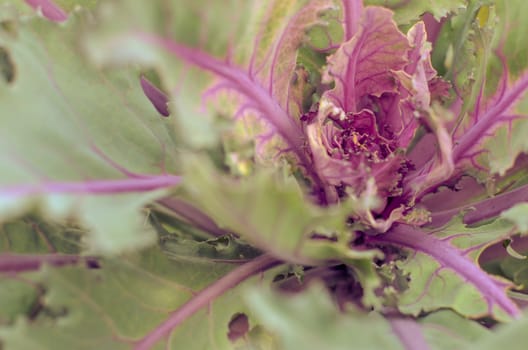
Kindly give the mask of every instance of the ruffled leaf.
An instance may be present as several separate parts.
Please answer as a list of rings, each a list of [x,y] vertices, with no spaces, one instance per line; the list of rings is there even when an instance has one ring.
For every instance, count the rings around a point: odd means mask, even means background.
[[[358,112],[361,97],[371,94],[378,96],[385,92],[395,91],[396,87],[393,80],[388,71],[402,69],[407,61],[406,56],[409,46],[406,38],[398,29],[392,19],[392,12],[379,7],[369,7],[363,11],[358,30],[350,40],[340,47],[338,51],[330,57],[328,74],[335,80],[335,88],[325,93],[325,97],[331,100],[337,106],[347,112]]]
[[[195,155],[187,160],[186,181],[183,189],[188,197],[218,223],[223,228],[240,235],[257,247],[288,261],[308,262],[331,258],[331,251],[339,258],[361,259],[373,255],[375,251],[366,251],[362,252],[343,249],[350,239],[345,229],[347,217],[357,211],[361,210],[371,199],[351,200],[339,206],[324,208],[319,207],[306,200],[299,185],[293,177],[285,175],[281,171],[261,170],[255,174],[244,178],[234,179],[220,173],[205,158]],[[311,239],[316,234],[322,235],[328,239]],[[215,178],[214,182],[210,181],[211,177]],[[227,207],[224,203],[231,203]]]

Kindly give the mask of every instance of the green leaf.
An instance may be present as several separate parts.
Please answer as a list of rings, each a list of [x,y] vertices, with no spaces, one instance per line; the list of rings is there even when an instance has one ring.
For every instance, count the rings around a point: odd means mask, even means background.
[[[528,3],[521,0],[506,1],[494,1],[495,9],[499,23],[498,23],[495,36],[495,43],[501,42],[502,46],[502,51],[508,64],[508,73],[513,77],[517,77],[528,68],[527,59],[528,61],[528,48],[525,44],[525,40],[524,33],[528,30],[528,26],[525,20],[528,9]],[[512,23],[516,24],[514,27]]]
[[[42,218],[27,216],[23,218],[3,223],[0,227],[0,252],[20,254],[28,253],[45,254],[57,252],[65,254],[78,254],[81,249],[81,237],[86,231],[72,225],[66,225],[43,221]]]
[[[67,11],[71,11],[75,9],[76,7],[89,8],[93,8],[102,0],[53,0],[54,4],[55,3],[62,8]]]
[[[434,15],[436,19],[440,19],[440,18],[458,11],[465,8],[467,1],[465,0],[447,0],[433,1],[413,0],[402,2],[399,0],[366,0],[365,3],[371,5],[375,5],[384,6],[393,9],[395,13],[395,19],[398,24],[408,24],[413,21],[418,20],[423,13],[428,12]]]
[[[254,245],[290,261],[312,259],[325,259],[334,257],[341,248],[329,248],[331,253],[326,252],[328,246],[346,245],[353,237],[346,231],[346,220],[362,205],[359,200],[341,203],[343,205],[326,208],[319,207],[307,200],[299,185],[293,176],[287,175],[288,169],[258,169],[254,175],[240,178],[232,178],[216,170],[209,160],[200,155],[190,155],[184,158],[186,164],[184,189],[188,196],[196,203],[221,226],[238,234]],[[358,252],[347,248],[341,250],[342,257],[357,258],[372,257],[372,251]],[[312,241],[311,236],[316,233],[330,238]],[[333,243],[328,239],[337,238],[339,242]]]
[[[0,160],[3,170],[0,175],[0,196],[1,220],[6,220],[32,209],[34,203],[38,203],[41,211],[50,219],[78,218],[84,227],[93,231],[86,241],[89,250],[108,254],[140,248],[153,243],[155,236],[142,217],[140,210],[146,204],[163,195],[165,191],[103,195],[48,193],[43,183],[63,184],[102,180],[121,180],[130,173],[158,174],[164,171],[175,171],[176,158],[172,147],[174,143],[168,125],[161,120],[142,92],[139,83],[139,71],[116,69],[108,72],[96,69],[82,59],[82,52],[77,44],[76,34],[82,21],[80,15],[61,26],[38,19],[14,22],[15,35],[0,29],[0,48],[3,53],[3,62],[11,64],[13,78],[0,83],[0,102],[3,116],[0,122]],[[40,195],[13,197],[9,189],[27,185],[44,186]]]
[[[490,333],[488,329],[476,322],[463,317],[453,311],[445,310],[441,310],[430,314],[419,320],[423,330],[424,335],[432,350],[457,349],[465,349],[483,337]]]
[[[525,19],[528,9],[528,5],[525,1],[516,0],[506,2],[496,1],[493,8],[496,15],[493,19],[495,28],[492,43],[493,47],[497,49],[501,56],[494,55],[487,66],[487,82],[488,90],[495,91],[499,78],[506,79],[511,84],[527,71],[528,46],[524,45],[525,39],[524,33],[528,30]],[[514,108],[509,108],[507,113],[513,116],[522,116],[519,119],[506,124],[494,131],[493,136],[486,142],[485,147],[488,152],[482,158],[482,162],[488,165],[491,172],[503,176],[508,170],[514,166],[515,161],[520,154],[528,152],[528,142],[524,136],[528,130],[528,122],[526,118],[528,111],[528,100],[525,94]],[[516,23],[515,27],[512,23]]]
[[[516,285],[518,289],[525,293],[528,289],[528,261],[525,259],[520,259],[512,257],[505,257],[499,264],[500,272],[506,277],[512,280]]]
[[[435,311],[441,308],[449,308],[466,317],[475,318],[485,315],[491,311],[497,319],[509,319],[495,304],[494,309],[489,311],[488,301],[483,297],[482,292],[477,290],[474,285],[464,280],[452,270],[444,267],[432,257],[423,253],[411,253],[407,258],[398,264],[404,274],[408,274],[409,281],[406,289],[401,291],[398,297],[397,307],[402,312],[416,316],[423,312]],[[424,233],[433,235],[438,239],[447,242],[477,264],[479,255],[487,246],[511,236],[512,224],[504,220],[495,220],[494,222],[476,227],[468,227],[461,223],[461,218],[456,218],[446,226]],[[502,282],[506,288],[506,283]]]
[[[196,155],[184,157],[186,165],[184,190],[186,195],[222,227],[237,234],[259,249],[269,252],[289,262],[312,264],[318,264],[337,259],[353,267],[363,288],[363,302],[368,306],[380,307],[380,299],[374,291],[380,286],[380,279],[375,269],[372,259],[382,257],[381,252],[375,249],[357,250],[351,249],[350,245],[355,235],[346,226],[347,218],[367,206],[369,199],[354,199],[335,206],[324,208],[315,205],[308,200],[293,176],[286,174],[288,169],[258,169],[254,175],[235,179],[220,173],[206,158]],[[311,239],[314,234],[321,235],[318,239]]]
[[[528,334],[526,330],[528,326],[528,318],[525,314],[521,319],[511,323],[498,326],[493,332],[473,343],[472,346],[467,347],[468,350],[492,350],[502,348],[512,350],[523,350],[528,342]]]
[[[171,57],[160,49],[141,42],[133,36],[137,33],[150,33],[168,37],[191,46],[198,46],[220,57],[226,57],[229,45],[240,42],[245,25],[251,33],[250,16],[240,16],[240,20],[231,20],[226,23],[225,18],[237,13],[248,13],[252,8],[251,2],[233,1],[226,3],[207,4],[202,0],[191,2],[179,0],[166,1],[157,0],[148,2],[138,1],[108,1],[101,5],[96,12],[95,21],[85,29],[86,33],[83,43],[92,62],[101,66],[114,66],[139,65],[145,70],[153,70],[161,88],[169,94],[169,109],[172,115],[168,122],[176,131],[178,144],[198,148],[215,146],[218,141],[218,132],[216,126],[217,110],[205,105],[201,106],[203,92],[213,83],[210,75],[198,69],[190,67]],[[201,21],[194,20],[198,15]]]
[[[199,262],[203,260],[209,261],[230,262],[242,262],[247,261],[261,254],[260,251],[248,245],[241,240],[233,236],[224,236],[217,238],[208,239],[204,241],[198,241],[184,237],[180,237],[172,234],[161,238],[162,249],[168,257],[173,257],[179,259],[187,259],[191,261]]]
[[[434,46],[432,54],[432,62],[439,72],[443,74],[445,79],[450,80],[456,88],[457,93],[464,98],[464,105],[458,117],[460,122],[467,122],[466,112],[475,109],[475,103],[486,78],[487,67],[492,55],[494,31],[496,26],[494,13],[491,9],[488,21],[481,23],[477,17],[481,8],[488,8],[489,0],[475,0],[469,2],[465,8],[446,20],[442,27]]]
[[[2,327],[12,323],[20,314],[30,314],[34,310],[39,293],[39,291],[28,283],[24,281],[13,279],[3,275],[0,279],[0,326]]]
[[[528,113],[528,98],[524,97],[517,106],[511,111],[511,115],[522,115],[526,117],[522,118],[502,126],[494,132],[494,136],[488,139],[485,145],[487,152],[485,159],[488,163],[491,172],[504,176],[507,171],[513,167],[517,158],[523,153],[528,153],[528,142],[526,135],[528,132],[528,121],[526,116]]]
[[[528,203],[520,203],[501,213],[501,217],[515,224],[515,226],[521,234],[528,234]]]
[[[321,285],[313,285],[298,295],[286,295],[275,292],[252,289],[247,297],[247,301],[259,321],[280,339],[277,349],[286,350],[304,349],[308,350],[331,349],[335,350],[346,349],[404,349],[396,336],[392,331],[389,322],[374,312],[367,314],[350,305],[345,312],[340,312],[330,299],[326,290]]]
[[[199,49],[215,57],[231,62],[251,72],[253,78],[260,78],[262,85],[277,83],[280,87],[276,94],[277,99],[283,99],[286,93],[280,89],[289,84],[295,66],[296,50],[304,39],[304,28],[319,23],[317,13],[329,7],[330,0],[306,1],[272,1],[263,6],[259,1],[233,0],[213,4],[205,0],[190,2],[183,0],[157,0],[146,2],[109,1],[100,7],[96,25],[89,28],[84,42],[92,61],[100,65],[137,64],[153,69],[159,74],[161,87],[170,94],[170,108],[180,144],[195,149],[216,146],[219,139],[219,129],[223,129],[218,116],[233,115],[240,102],[229,99],[218,100],[217,83],[210,74],[192,67],[171,56],[162,48],[146,43],[139,38],[139,32],[171,39],[180,44]],[[299,19],[294,19],[294,14],[305,5],[310,9]],[[211,94],[204,101],[204,91],[210,88]],[[271,78],[268,74],[272,66],[277,70]],[[194,20],[198,16],[200,21]]]
[[[95,348],[114,349],[126,349],[165,319],[168,314],[190,298],[194,293],[232,269],[232,265],[210,262],[200,263],[168,258],[155,249],[113,260],[100,260],[101,269],[87,269],[81,266],[56,269],[47,267],[38,272],[23,275],[23,279],[5,278],[0,285],[0,294],[7,298],[1,300],[16,302],[10,308],[2,309],[2,318],[17,316],[17,321],[9,326],[0,329],[0,337],[5,349],[91,349]],[[234,290],[224,298],[179,327],[171,337],[175,349],[194,341],[193,349],[210,349],[212,344],[229,344],[227,337],[227,326],[234,313],[246,311],[239,304],[240,297],[239,290]]]

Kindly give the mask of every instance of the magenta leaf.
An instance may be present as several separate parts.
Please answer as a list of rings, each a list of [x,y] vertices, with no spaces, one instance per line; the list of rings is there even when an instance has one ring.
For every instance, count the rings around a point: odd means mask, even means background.
[[[397,88],[389,71],[403,69],[407,61],[406,57],[409,46],[408,42],[404,35],[400,32],[392,18],[392,12],[379,7],[367,7],[362,14],[358,31],[345,43],[340,48],[329,60],[329,74],[335,81],[336,85],[334,89],[325,93],[326,98],[330,99],[337,106],[347,112],[356,112],[360,111],[361,98],[371,94],[379,97],[386,92],[394,92]]]

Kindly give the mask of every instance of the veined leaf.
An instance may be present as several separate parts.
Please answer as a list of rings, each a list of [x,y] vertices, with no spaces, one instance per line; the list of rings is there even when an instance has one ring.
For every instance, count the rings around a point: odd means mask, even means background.
[[[477,262],[478,256],[487,246],[511,235],[512,225],[504,220],[497,220],[489,224],[471,228],[460,223],[458,219],[454,219],[450,224],[434,230],[422,231],[406,226],[395,227],[384,235],[375,236],[372,240],[381,242],[385,241],[402,246],[412,248],[413,252],[399,264],[404,274],[408,274],[409,281],[407,289],[401,291],[398,300],[398,307],[402,312],[414,315],[442,308],[450,308],[467,317],[474,318],[491,313],[498,319],[504,319],[507,315],[516,316],[519,312],[516,305],[506,296],[506,289],[509,284],[482,271]],[[421,231],[422,238],[416,233]]]
[[[77,44],[76,33],[82,18],[70,18],[65,28],[39,19],[19,21],[14,17],[15,36],[4,30],[0,36],[0,46],[6,61],[12,65],[12,78],[0,83],[0,103],[3,107],[0,136],[0,158],[4,169],[0,175],[0,204],[3,220],[28,211],[34,203],[40,203],[41,210],[52,218],[63,219],[72,215],[93,232],[87,241],[89,250],[110,253],[134,249],[153,243],[154,236],[148,226],[144,226],[140,211],[143,205],[167,193],[163,190],[179,183],[176,176],[163,173],[175,171],[175,155],[171,146],[173,142],[170,130],[159,118],[142,93],[137,72],[121,70],[107,72],[95,69],[81,59],[82,52]]]
[[[101,269],[88,269],[81,267],[45,268],[41,271],[23,275],[26,288],[34,289],[41,294],[32,296],[32,310],[20,310],[15,323],[0,330],[0,338],[5,349],[37,348],[42,349],[92,349],[96,347],[107,349],[128,349],[138,340],[166,318],[167,313],[175,309],[208,283],[218,278],[231,269],[232,265],[209,262],[191,263],[180,260],[169,259],[155,249],[116,260],[100,260]],[[189,322],[188,328],[184,325],[178,329],[178,335],[173,335],[170,339],[180,346],[191,340],[195,349],[209,349],[215,343],[229,344],[227,337],[228,323],[233,314],[246,311],[237,301],[240,297],[233,294],[214,307],[213,316],[205,310]],[[4,293],[14,290],[13,282],[4,280],[0,289]],[[204,325],[211,321],[217,322],[205,327],[196,326],[196,321]],[[202,335],[193,337],[197,332]]]

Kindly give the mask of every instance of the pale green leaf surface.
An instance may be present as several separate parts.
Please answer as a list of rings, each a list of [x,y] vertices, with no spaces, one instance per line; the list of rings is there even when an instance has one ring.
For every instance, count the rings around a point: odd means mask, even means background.
[[[526,331],[528,328],[528,318],[525,314],[521,319],[511,323],[498,326],[495,331],[480,339],[470,346],[467,347],[468,350],[493,350],[497,349],[520,350],[524,350],[528,341],[528,332]]]
[[[194,294],[222,276],[236,266],[235,262],[254,257],[257,253],[233,238],[227,237],[202,241],[192,241],[192,234],[183,233],[170,233],[170,240],[160,235],[163,253],[156,247],[141,253],[130,254],[116,259],[99,259],[101,269],[87,269],[82,266],[55,268],[46,267],[40,271],[12,276],[3,276],[0,282],[0,340],[7,349],[94,349],[127,349],[132,347],[132,343],[147,334]],[[234,314],[247,313],[252,327],[256,325],[250,313],[241,301],[244,287],[233,289],[178,327],[168,339],[170,349],[188,348],[208,350],[214,347],[221,349],[235,349],[227,337],[229,323]],[[79,251],[80,238],[85,233],[77,228],[48,223],[33,217],[27,217],[22,220],[5,223],[0,230],[0,251],[12,253],[32,253],[49,254],[55,252],[74,254]],[[269,277],[258,276],[248,281],[248,285],[268,284],[274,275],[272,271]],[[162,339],[158,348],[166,348]],[[270,337],[263,332],[262,337]],[[185,243],[181,242],[185,234]]]
[[[412,0],[403,2],[399,0],[366,0],[365,3],[371,5],[385,6],[394,10],[395,12],[395,19],[398,24],[408,24],[412,21],[418,20],[423,13],[428,12],[434,15],[438,19],[447,15],[458,12],[461,9],[465,9],[467,1],[463,0]]]
[[[271,1],[264,6],[258,1],[234,0],[220,2],[173,0],[168,1],[156,0],[147,2],[141,1],[108,1],[99,7],[97,24],[91,28],[84,42],[91,59],[99,65],[109,65],[134,63],[154,69],[160,77],[160,84],[170,97],[169,108],[172,114],[172,123],[181,144],[197,149],[216,146],[219,138],[218,114],[231,114],[236,107],[236,101],[225,101],[213,103],[213,98],[202,102],[204,90],[214,85],[215,81],[211,74],[195,68],[170,55],[162,48],[151,45],[138,38],[138,33],[147,33],[170,39],[177,43],[200,49],[221,60],[233,62],[242,68],[247,68],[253,54],[253,70],[267,73],[266,63],[262,62],[265,58],[270,59],[276,43],[293,14],[309,1]]]
[[[34,307],[38,292],[37,290],[27,283],[23,281],[19,281],[3,276],[0,279],[0,326],[3,327],[13,322],[20,314],[29,314]]]
[[[171,133],[140,90],[137,72],[120,70],[106,72],[91,68],[84,60],[75,38],[80,18],[71,18],[65,28],[43,20],[37,19],[16,23],[16,36],[3,30],[0,34],[0,46],[5,50],[14,69],[14,77],[11,82],[1,81],[0,86],[0,103],[3,107],[0,123],[0,160],[2,167],[0,186],[4,187],[26,184],[37,184],[43,180],[55,182],[118,179],[124,177],[111,162],[116,163],[131,172],[159,175],[163,170],[174,171],[176,162]],[[110,253],[133,249],[152,243],[155,236],[144,224],[139,211],[145,204],[161,196],[162,192],[143,194],[130,194],[106,196],[85,196],[62,194],[42,195],[38,201],[44,214],[59,219],[75,214],[87,228],[93,229],[94,233],[87,241],[89,250]],[[2,221],[28,210],[29,201],[1,195]]]
[[[490,333],[488,329],[476,322],[467,319],[452,311],[446,310],[441,310],[430,314],[419,320],[426,340],[432,350],[457,349],[465,349],[476,341]]]
[[[186,168],[184,172],[186,180],[183,188],[193,200],[221,226],[238,234],[257,247],[271,251],[287,260],[304,259],[324,259],[339,257],[352,259],[373,258],[373,251],[360,252],[332,246],[346,245],[351,238],[346,228],[347,217],[353,214],[360,205],[359,201],[344,202],[339,206],[324,208],[318,207],[307,200],[295,178],[285,173],[283,169],[261,169],[251,176],[235,179],[219,172],[206,157],[198,155],[190,155],[183,158]],[[327,240],[314,240],[308,239],[315,233],[337,238],[339,242],[334,244]]]
[[[511,168],[513,167],[518,156],[522,153],[528,153],[528,141],[526,136],[528,132],[528,120],[525,116],[523,119],[519,119],[514,121],[510,124],[505,125],[498,129],[490,139],[486,142],[485,147],[488,152],[486,156],[491,172],[496,173],[502,176]],[[528,98],[524,97],[519,104],[511,114],[528,115]]]
[[[514,223],[516,228],[518,229],[521,234],[528,234],[528,203],[520,203],[501,213],[501,217],[509,221]]]
[[[487,65],[487,84],[488,90],[494,91],[499,77],[507,77],[511,84],[525,72],[527,68],[528,48],[525,44],[525,34],[528,29],[525,18],[528,14],[528,3],[520,0],[512,1],[495,1],[493,8],[495,15],[491,20],[494,26],[493,45],[503,57],[504,62],[495,54]],[[503,176],[514,164],[519,155],[528,152],[528,142],[525,136],[528,131],[528,122],[526,118],[528,111],[528,100],[525,94],[513,109],[507,112],[511,115],[525,116],[510,123],[506,123],[494,132],[493,136],[486,141],[485,147],[488,152],[481,158],[489,166],[490,172]],[[503,62],[507,67],[507,72],[502,69]]]
[[[509,1],[495,1],[494,4],[498,22],[495,36],[495,40],[497,44],[502,41],[502,49],[508,64],[509,73],[512,77],[516,77],[528,68],[528,48],[525,43],[525,34],[528,29],[528,25],[525,18],[528,14],[528,3],[521,0],[511,0]]]
[[[24,275],[26,279],[34,281],[43,291],[38,301],[30,292],[13,282],[0,284],[0,293],[18,302],[18,309],[3,311],[9,316],[19,311],[17,322],[0,330],[0,337],[6,349],[91,349],[95,348],[106,349],[130,348],[132,342],[143,336],[166,318],[169,312],[173,311],[193,294],[231,269],[231,265],[208,262],[200,263],[169,259],[157,250],[150,250],[116,260],[103,260],[101,269],[92,270],[81,267],[45,268],[39,272]],[[178,328],[178,333],[170,337],[179,346],[193,338],[197,345],[194,349],[209,349],[215,341],[227,343],[227,323],[235,312],[244,311],[239,304],[240,297],[235,289],[232,299],[223,299],[210,310],[199,314]],[[29,323],[25,315],[29,314],[23,307],[38,302],[42,306],[32,318]],[[205,325],[208,319],[225,323]],[[25,292],[15,297],[13,293],[19,291]],[[32,303],[24,302],[28,298]]]
[[[340,313],[335,305],[330,299],[326,290],[321,285],[313,285],[299,295],[284,295],[274,292],[253,289],[248,295],[247,301],[258,319],[268,329],[279,338],[279,346],[275,349],[286,350],[308,350],[331,349],[336,350],[347,349],[404,349],[396,336],[392,332],[389,322],[376,313],[365,314],[351,306],[346,312]]]
[[[100,0],[53,0],[55,3],[63,9],[67,11],[69,11],[73,10],[77,7],[88,8],[92,8],[96,6],[98,2],[102,1]]]
[[[423,312],[433,311],[442,308],[450,308],[464,316],[473,318],[486,315],[488,311],[488,303],[474,286],[461,278],[453,271],[443,267],[429,255],[413,252],[403,261],[399,265],[404,274],[408,274],[410,280],[407,288],[400,293],[398,299],[398,309],[402,312],[416,316]],[[480,254],[488,245],[508,237],[511,233],[512,224],[504,220],[497,220],[489,224],[471,228],[466,226],[460,222],[460,218],[455,218],[451,223],[427,234],[434,234],[437,238],[447,241],[456,248],[461,250],[469,258],[477,263]],[[493,310],[494,316],[499,319],[508,318],[502,311],[497,308]]]
[[[25,254],[48,254],[57,252],[63,254],[79,254],[82,250],[82,238],[87,232],[83,229],[70,223],[61,223],[45,221],[41,218],[32,216],[25,217],[4,223],[0,226],[0,253]]]
[[[525,293],[528,289],[528,261],[525,259],[520,259],[512,257],[507,257],[499,263],[500,272],[505,276],[510,279],[515,283],[517,288],[521,289]]]

